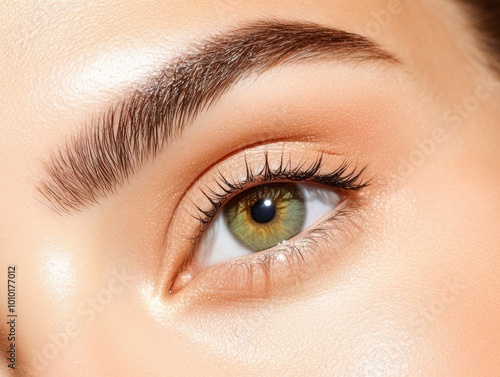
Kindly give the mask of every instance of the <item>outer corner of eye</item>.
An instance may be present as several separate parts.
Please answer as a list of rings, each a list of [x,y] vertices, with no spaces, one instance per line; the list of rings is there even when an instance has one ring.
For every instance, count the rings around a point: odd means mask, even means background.
[[[259,265],[264,260],[263,253],[267,253],[266,258],[272,259],[273,250],[279,250],[283,255],[283,249],[290,248],[286,254],[292,251],[291,241],[307,236],[307,231],[335,209],[341,201],[341,195],[338,190],[314,184],[284,182],[264,184],[245,190],[228,201],[213,218],[194,249],[175,277],[170,289],[170,293],[176,293],[188,285],[201,273],[210,270],[214,266],[227,264],[228,261],[241,261],[241,280],[252,280],[253,265]],[[311,253],[314,251],[305,249],[300,252]],[[221,275],[213,279],[225,279]],[[278,261],[284,258],[273,258]]]

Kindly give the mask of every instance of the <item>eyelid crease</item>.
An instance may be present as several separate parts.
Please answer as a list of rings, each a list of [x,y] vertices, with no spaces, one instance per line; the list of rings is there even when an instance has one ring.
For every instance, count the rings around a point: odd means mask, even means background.
[[[42,166],[48,177],[38,182],[37,188],[52,209],[59,213],[68,213],[79,211],[116,191],[138,167],[148,160],[153,158],[172,140],[181,135],[182,128],[200,112],[209,108],[238,81],[253,73],[261,73],[278,65],[330,60],[351,61],[355,63],[370,61],[383,61],[398,64],[398,59],[372,41],[362,36],[337,29],[306,22],[262,20],[210,37],[205,41],[192,45],[188,53],[175,58],[156,76],[151,78],[147,84],[114,105],[106,112],[92,118],[90,124],[44,161]]]

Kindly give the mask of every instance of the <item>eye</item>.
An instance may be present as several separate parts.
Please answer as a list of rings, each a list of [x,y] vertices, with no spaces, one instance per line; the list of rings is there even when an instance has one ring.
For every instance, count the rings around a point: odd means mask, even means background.
[[[330,188],[307,184],[287,183],[261,185],[245,191],[231,199],[221,210],[210,225],[199,243],[196,256],[199,267],[205,269],[219,263],[253,254],[285,243],[318,222],[338,205],[341,199],[340,194]]]
[[[178,251],[179,258],[172,266],[173,273],[168,283],[170,293],[175,293],[193,282],[196,286],[190,291],[195,292],[203,285],[205,291],[215,289],[219,292],[245,292],[258,295],[258,286],[265,287],[268,293],[275,283],[282,286],[288,275],[299,278],[307,269],[296,262],[307,261],[314,263],[326,250],[332,255],[343,246],[355,231],[359,210],[360,196],[354,193],[369,185],[363,178],[366,166],[360,168],[340,156],[319,154],[308,150],[301,153],[297,149],[280,144],[274,146],[256,147],[222,161],[199,178],[178,206],[180,212],[174,214],[167,248]]]

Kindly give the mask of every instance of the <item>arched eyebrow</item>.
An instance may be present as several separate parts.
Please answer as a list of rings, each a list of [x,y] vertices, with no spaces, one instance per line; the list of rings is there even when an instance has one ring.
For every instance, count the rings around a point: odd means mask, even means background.
[[[54,152],[42,163],[46,174],[36,187],[55,211],[71,213],[93,204],[112,193],[146,161],[154,158],[172,139],[180,137],[183,129],[202,111],[206,110],[238,82],[252,74],[260,74],[278,65],[293,64],[332,60],[354,63],[380,61],[396,64],[399,60],[372,41],[360,35],[311,23],[264,20],[209,37],[203,42],[191,46],[188,52],[175,57],[141,87],[101,114],[93,116],[90,124]]]

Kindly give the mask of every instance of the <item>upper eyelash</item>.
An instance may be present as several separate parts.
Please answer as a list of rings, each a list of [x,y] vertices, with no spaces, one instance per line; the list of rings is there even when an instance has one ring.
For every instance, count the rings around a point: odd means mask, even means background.
[[[221,192],[208,188],[205,190],[201,189],[202,193],[210,202],[211,208],[207,210],[195,205],[199,214],[194,216],[200,223],[199,233],[192,239],[196,243],[210,224],[212,220],[229,198],[236,193],[243,191],[249,184],[257,182],[261,183],[284,180],[319,183],[331,187],[344,190],[355,191],[366,187],[371,183],[361,179],[367,167],[366,165],[359,169],[356,164],[353,165],[348,159],[344,160],[340,166],[332,172],[324,174],[320,173],[323,166],[323,153],[321,153],[315,161],[307,167],[304,162],[298,163],[294,168],[289,158],[286,162],[282,153],[279,167],[271,167],[268,153],[264,152],[264,166],[258,171],[254,173],[245,156],[246,178],[239,182],[231,182],[219,171],[215,179],[217,185]]]

